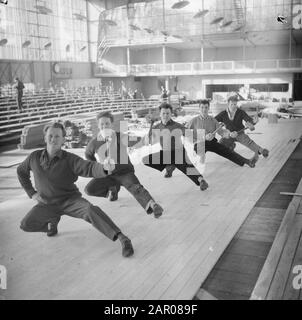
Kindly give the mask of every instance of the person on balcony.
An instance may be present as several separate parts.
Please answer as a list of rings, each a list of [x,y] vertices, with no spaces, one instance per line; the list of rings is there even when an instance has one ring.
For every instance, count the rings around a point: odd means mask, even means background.
[[[112,164],[112,168],[109,167],[109,170],[105,170],[106,176],[99,178],[95,178],[90,181],[85,188],[86,195],[101,197],[108,197],[110,201],[114,201],[118,200],[118,193],[120,190],[121,186],[125,187],[145,210],[147,214],[153,213],[154,217],[158,218],[162,215],[163,211],[162,207],[157,203],[154,200],[148,191],[143,186],[135,174],[134,168],[128,156],[127,148],[128,146],[128,136],[118,133],[113,130],[113,115],[109,112],[105,111],[98,114],[97,117],[99,132],[97,137],[92,139],[86,147],[85,154],[86,159],[97,162],[96,155],[101,163],[107,163]]]
[[[243,110],[239,109],[237,104],[238,100],[237,96],[230,96],[228,99],[227,109],[221,112],[215,117],[219,122],[223,122],[228,130],[230,131],[230,137],[226,138],[222,138],[220,141],[221,144],[234,148],[236,141],[242,144],[251,150],[255,153],[255,158],[258,158],[260,154],[264,157],[267,158],[269,154],[269,151],[255,143],[244,131],[245,125],[244,127],[243,120],[245,123],[246,127],[252,131],[255,130],[255,121]]]
[[[93,205],[82,197],[75,183],[79,176],[100,178],[105,176],[104,170],[107,169],[100,164],[85,160],[74,154],[67,152],[61,148],[64,143],[66,132],[64,126],[59,123],[45,125],[44,132],[44,137],[46,144],[46,148],[32,152],[17,168],[18,178],[22,186],[30,198],[36,201],[37,203],[22,220],[20,228],[27,232],[45,232],[50,237],[54,236],[58,233],[57,226],[62,215],[67,215],[76,218],[80,218],[90,223],[99,231],[113,241],[120,240],[122,247],[122,254],[125,258],[133,255],[134,251],[130,239],[124,235],[121,231],[107,215],[98,207]],[[30,177],[30,171],[32,171],[35,182],[35,189],[33,186]]]

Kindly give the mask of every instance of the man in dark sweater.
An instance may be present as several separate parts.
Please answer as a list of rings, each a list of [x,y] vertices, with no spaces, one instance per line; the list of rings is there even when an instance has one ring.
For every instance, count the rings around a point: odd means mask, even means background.
[[[46,232],[48,236],[53,236],[57,234],[57,226],[62,215],[67,215],[76,218],[80,218],[90,223],[98,230],[110,239],[114,241],[119,239],[122,246],[122,254],[126,257],[131,256],[134,252],[130,239],[126,237],[108,216],[98,207],[93,205],[81,196],[80,192],[75,184],[79,176],[96,178],[105,176],[104,170],[102,165],[94,162],[84,160],[78,156],[60,149],[64,143],[66,134],[65,129],[62,124],[58,123],[48,124],[44,129],[46,148],[32,152],[17,168],[18,179],[29,197],[38,202],[24,218],[21,223],[21,229],[28,232]],[[34,173],[35,189],[33,186],[30,177],[30,170]]]
[[[221,112],[215,117],[219,122],[223,122],[228,130],[230,131],[230,137],[221,139],[220,143],[227,146],[234,145],[234,142],[237,141],[244,145],[255,153],[255,157],[258,157],[258,154],[262,154],[264,157],[268,157],[269,153],[267,149],[261,147],[254,142],[248,135],[244,133],[244,128],[243,121],[245,121],[248,128],[253,131],[255,129],[253,120],[244,110],[238,109],[237,102],[238,101],[237,96],[232,96],[228,98],[228,104],[227,109]]]
[[[105,177],[92,179],[85,188],[85,193],[92,196],[105,197],[109,197],[110,202],[118,199],[118,193],[121,186],[124,186],[135,198],[148,214],[153,213],[155,218],[159,218],[162,214],[163,210],[161,206],[155,202],[151,195],[143,186],[135,175],[134,168],[128,156],[127,145],[128,147],[128,136],[118,133],[113,130],[113,115],[109,112],[105,112],[98,113],[97,119],[99,130],[98,136],[90,141],[86,148],[85,155],[86,159],[93,161],[97,161],[95,155],[97,155],[101,163],[114,163],[114,168],[111,170],[105,171]]]
[[[184,147],[184,145],[181,139],[185,136],[185,127],[179,123],[172,120],[172,106],[164,101],[159,107],[161,120],[158,124],[154,125],[151,131],[152,137],[152,142],[148,135],[137,144],[133,148],[139,148],[150,143],[153,144],[160,141],[162,151],[151,154],[143,158],[143,163],[148,166],[157,170],[162,171],[169,166],[169,170],[173,171],[175,167],[182,172],[196,184],[201,190],[205,190],[209,187],[206,181],[198,170],[190,160]]]

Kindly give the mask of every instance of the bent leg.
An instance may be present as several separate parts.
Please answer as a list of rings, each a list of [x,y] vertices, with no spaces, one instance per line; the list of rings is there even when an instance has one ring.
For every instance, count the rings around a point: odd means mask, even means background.
[[[29,232],[46,232],[48,231],[47,227],[48,223],[52,223],[56,225],[60,220],[61,215],[60,210],[57,206],[51,205],[47,205],[40,203],[32,208],[23,219],[21,222],[20,228],[24,231]]]
[[[99,197],[107,197],[108,195],[108,191],[113,188],[116,188],[117,192],[120,190],[120,186],[115,180],[110,177],[112,176],[106,176],[108,177],[100,178],[96,178],[91,180],[86,186],[84,190],[87,195]]]
[[[117,239],[118,235],[121,231],[114,223],[105,212],[98,207],[93,205],[88,201],[81,197],[80,198],[70,199],[66,200],[61,206],[63,212],[67,215],[76,218],[84,219],[86,221],[90,223],[99,231],[105,235],[105,236],[114,241]]]

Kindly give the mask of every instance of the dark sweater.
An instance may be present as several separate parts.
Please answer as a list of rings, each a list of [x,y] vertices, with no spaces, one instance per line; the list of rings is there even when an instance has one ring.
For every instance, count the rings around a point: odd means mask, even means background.
[[[82,196],[75,183],[79,176],[100,178],[105,176],[105,175],[102,165],[95,162],[85,160],[74,154],[61,150],[60,150],[50,162],[46,149],[33,151],[17,168],[18,179],[30,198],[37,192],[49,204],[57,203],[71,197]],[[30,171],[34,172],[33,173],[36,191],[33,186],[30,177]]]
[[[181,140],[181,135],[182,137],[185,133],[185,127],[181,124],[170,119],[165,125],[161,122],[153,126],[152,131],[152,135],[154,143],[159,141],[162,149],[165,149],[167,152],[167,148],[164,148],[164,139],[166,143],[171,143],[169,150],[181,149],[183,148],[183,144]]]
[[[223,122],[228,130],[232,132],[234,131],[238,131],[243,130],[244,126],[242,122],[243,120],[247,122],[253,123],[253,119],[244,111],[240,109],[237,109],[235,113],[234,119],[232,121],[229,117],[227,110],[225,110],[221,112],[215,117],[219,122]]]
[[[127,147],[127,143],[129,138],[126,134],[121,136],[118,132],[113,137],[110,148],[111,152],[111,157],[115,163],[115,168],[111,174],[123,174],[131,172],[134,172],[134,168],[128,156]],[[97,161],[95,154],[98,154],[99,160],[104,161],[108,153],[105,153],[106,145],[106,141],[100,137],[98,138],[96,137],[91,140],[87,146],[85,152],[85,156],[87,160],[93,161]],[[120,142],[122,138],[122,143]]]

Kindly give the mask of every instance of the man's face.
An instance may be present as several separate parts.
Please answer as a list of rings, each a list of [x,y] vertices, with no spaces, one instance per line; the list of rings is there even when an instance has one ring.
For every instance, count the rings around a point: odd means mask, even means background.
[[[168,108],[162,108],[160,112],[161,121],[165,124],[171,119],[172,115],[172,113],[170,109]]]
[[[209,105],[207,104],[201,104],[200,107],[200,114],[204,117],[208,115],[209,109]]]
[[[59,151],[64,143],[65,141],[65,137],[63,137],[63,133],[61,129],[59,128],[48,128],[48,129],[45,135],[44,139],[47,145],[47,149],[52,151],[53,152]]]
[[[111,136],[112,132],[112,129],[113,125],[110,118],[104,117],[103,117],[98,120],[98,127],[103,137]]]
[[[231,112],[235,112],[237,109],[237,101],[229,101],[228,106],[228,107],[230,111]]]

